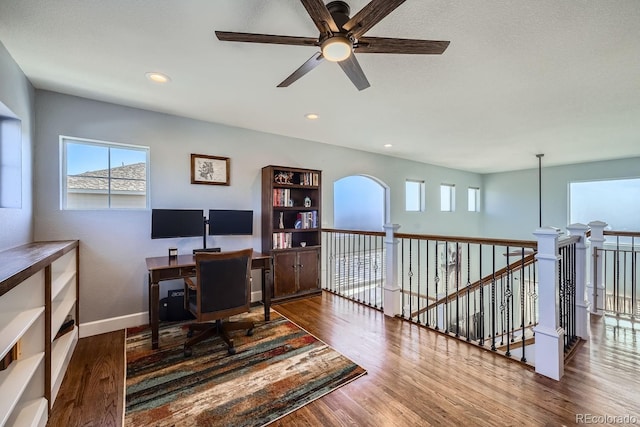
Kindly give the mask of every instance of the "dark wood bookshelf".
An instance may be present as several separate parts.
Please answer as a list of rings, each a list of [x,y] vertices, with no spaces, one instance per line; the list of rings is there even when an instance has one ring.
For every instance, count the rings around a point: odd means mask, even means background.
[[[321,292],[320,275],[321,232],[321,170],[269,165],[262,168],[262,252],[272,254],[274,262],[274,281],[272,302],[288,299],[317,294]]]

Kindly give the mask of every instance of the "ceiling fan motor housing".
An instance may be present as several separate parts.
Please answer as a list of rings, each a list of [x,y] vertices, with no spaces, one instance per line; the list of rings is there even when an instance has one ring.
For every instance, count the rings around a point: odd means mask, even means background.
[[[327,8],[335,22],[338,28],[342,31],[343,26],[349,21],[350,8],[348,4],[342,1],[332,1],[326,5]]]

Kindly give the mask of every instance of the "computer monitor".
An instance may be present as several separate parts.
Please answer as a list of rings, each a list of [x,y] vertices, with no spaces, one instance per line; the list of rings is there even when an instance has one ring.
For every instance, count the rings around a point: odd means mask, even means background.
[[[204,211],[193,209],[152,209],[151,234],[151,239],[186,237],[202,237],[204,234]]]
[[[209,210],[208,220],[209,228],[209,235],[253,235],[253,210],[217,210]]]

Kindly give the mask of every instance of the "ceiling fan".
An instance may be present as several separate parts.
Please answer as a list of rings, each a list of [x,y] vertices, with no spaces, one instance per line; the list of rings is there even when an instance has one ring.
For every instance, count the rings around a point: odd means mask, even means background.
[[[363,37],[365,33],[404,2],[406,0],[373,0],[352,17],[349,17],[350,11],[348,4],[343,1],[332,1],[326,5],[320,0],[300,0],[320,32],[318,38],[219,31],[215,31],[217,38],[222,41],[261,43],[320,47],[320,51],[316,53],[282,82],[277,87],[287,87],[312,70],[325,59],[333,62],[337,62],[359,91],[371,86],[353,53],[424,54],[442,54],[449,45],[450,41],[438,41],[375,37]]]

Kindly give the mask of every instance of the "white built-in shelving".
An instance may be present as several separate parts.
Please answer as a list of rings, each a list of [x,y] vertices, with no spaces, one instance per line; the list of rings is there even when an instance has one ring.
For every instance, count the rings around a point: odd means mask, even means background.
[[[0,359],[4,362],[0,372],[0,426],[45,426],[52,406],[78,339],[78,241],[58,241],[54,242],[35,242],[0,252],[1,263],[0,268]],[[74,324],[68,332],[56,338],[59,329],[66,319],[74,319]]]

